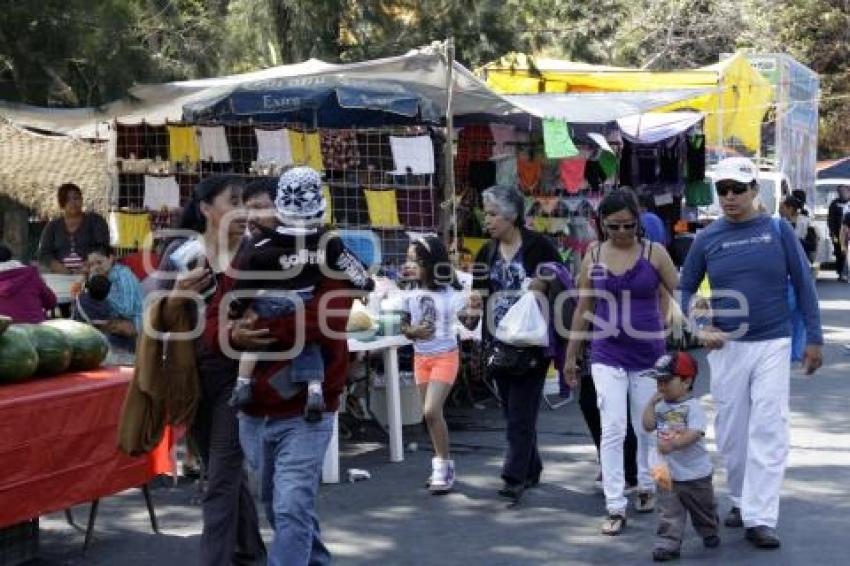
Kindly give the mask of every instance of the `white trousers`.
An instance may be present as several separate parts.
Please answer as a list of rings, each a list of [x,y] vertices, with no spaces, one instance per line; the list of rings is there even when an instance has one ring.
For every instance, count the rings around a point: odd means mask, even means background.
[[[789,403],[791,338],[782,338],[755,342],[729,342],[721,349],[708,353],[711,376],[711,391],[717,410],[715,425],[718,448],[725,462],[727,481],[732,504],[741,509],[742,518],[746,527],[763,526],[775,527],[778,519],[779,497],[789,450]]]
[[[601,437],[600,456],[602,468],[603,486],[608,513],[625,513],[627,502],[624,492],[625,477],[623,455],[623,446],[627,430],[627,416],[629,409],[633,428],[637,438],[638,489],[655,492],[655,484],[650,473],[650,455],[655,452],[657,443],[655,433],[646,433],[642,425],[642,414],[645,407],[657,390],[657,384],[655,380],[644,375],[645,371],[632,372],[602,364],[592,364],[591,369],[592,378],[596,389],[601,422]]]

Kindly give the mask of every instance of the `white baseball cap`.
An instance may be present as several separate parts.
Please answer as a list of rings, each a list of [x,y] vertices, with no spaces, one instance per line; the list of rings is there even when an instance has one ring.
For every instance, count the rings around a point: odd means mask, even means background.
[[[745,184],[748,184],[758,179],[758,169],[754,163],[749,159],[744,157],[731,157],[719,161],[715,169],[715,183],[725,180],[730,180]]]

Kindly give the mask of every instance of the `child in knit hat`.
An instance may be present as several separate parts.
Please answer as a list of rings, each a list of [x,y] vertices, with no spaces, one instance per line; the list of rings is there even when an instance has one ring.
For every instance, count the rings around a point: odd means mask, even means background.
[[[320,173],[308,167],[295,167],[280,176],[275,202],[277,226],[273,229],[259,227],[243,256],[240,268],[250,273],[237,279],[236,291],[250,291],[250,298],[238,303],[236,314],[241,316],[248,308],[260,319],[274,319],[289,315],[313,298],[314,290],[326,276],[347,280],[352,288],[366,292],[372,289],[374,283],[365,267],[344,245],[339,237],[321,228],[327,204],[324,199]],[[305,419],[310,422],[319,422],[324,406],[323,392],[324,363],[320,346],[316,343],[306,343],[290,364],[271,378],[269,382],[283,399],[291,399],[307,388]],[[231,405],[239,407],[251,403],[254,371],[258,360],[256,353],[244,353],[240,359],[238,378],[230,400]]]

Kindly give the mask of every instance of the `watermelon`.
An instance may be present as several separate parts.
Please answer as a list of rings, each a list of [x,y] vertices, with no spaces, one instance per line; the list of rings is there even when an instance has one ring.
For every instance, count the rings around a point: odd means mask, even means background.
[[[38,365],[38,356],[35,348],[31,342],[25,329],[17,325],[10,325],[0,337],[0,382],[12,382],[24,380],[34,373]]]
[[[71,364],[72,349],[67,339],[61,330],[44,325],[28,324],[23,326],[38,354],[38,366],[35,375],[55,375],[66,371]]]
[[[109,348],[107,339],[100,331],[89,325],[76,321],[64,319],[53,319],[40,324],[44,326],[60,330],[67,340],[71,348],[71,362],[68,368],[69,371],[83,371],[98,368],[107,356]]]

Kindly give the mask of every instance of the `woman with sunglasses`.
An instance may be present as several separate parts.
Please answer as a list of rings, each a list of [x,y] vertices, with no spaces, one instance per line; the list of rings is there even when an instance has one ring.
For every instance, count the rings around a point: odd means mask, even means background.
[[[595,318],[590,340],[591,375],[596,391],[602,426],[600,456],[607,513],[602,529],[603,534],[618,535],[626,525],[626,507],[623,448],[629,412],[637,439],[638,486],[635,507],[638,512],[652,512],[655,503],[654,482],[650,474],[649,455],[655,448],[655,437],[645,432],[640,422],[642,411],[656,391],[656,382],[645,374],[665,351],[664,321],[670,296],[678,284],[677,271],[664,246],[644,239],[639,221],[640,213],[634,192],[619,188],[603,198],[598,210],[598,226],[599,242],[591,245],[582,263],[578,285],[581,292],[572,323],[572,334],[566,354],[565,374],[573,386],[577,381],[577,357],[583,341],[577,338],[587,327],[587,315],[593,312]]]
[[[711,376],[710,388],[717,407],[715,426],[718,448],[724,457],[732,507],[724,522],[727,527],[746,527],[746,538],[758,548],[778,548],[781,542],[775,531],[778,518],[779,498],[789,447],[788,428],[792,314],[788,303],[789,281],[806,326],[806,345],[802,360],[806,373],[811,374],[821,366],[823,340],[816,289],[805,253],[790,225],[758,211],[756,204],[758,192],[758,169],[752,161],[741,156],[720,160],[715,171],[715,182],[723,216],[697,235],[683,267],[681,282],[683,308],[687,310],[700,283],[707,274],[712,290],[711,305],[713,316],[697,320],[698,334],[707,349]]]

